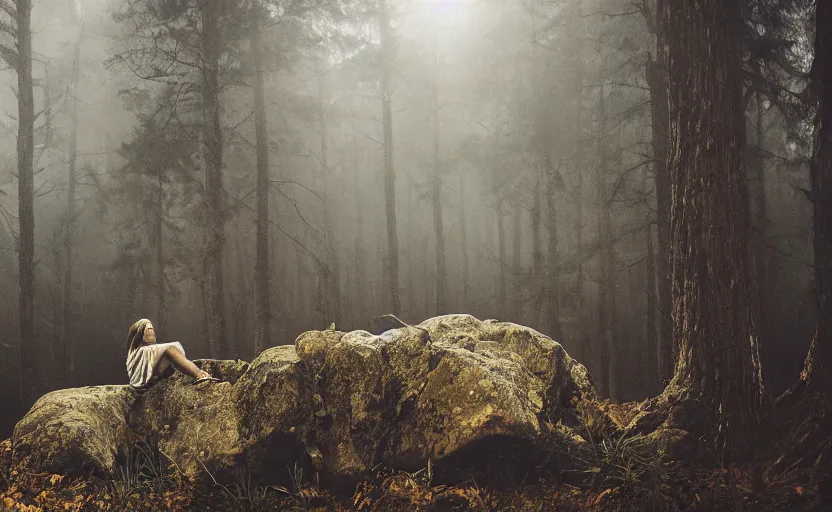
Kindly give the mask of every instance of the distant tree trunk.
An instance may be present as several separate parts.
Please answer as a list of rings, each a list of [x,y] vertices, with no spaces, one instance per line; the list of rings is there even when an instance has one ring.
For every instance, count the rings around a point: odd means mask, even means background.
[[[549,268],[547,301],[548,305],[546,314],[548,333],[552,338],[558,340],[561,336],[560,307],[560,278],[558,268],[559,263],[556,195],[558,178],[556,175],[559,171],[553,168],[551,158],[547,155],[544,161],[546,173],[548,178],[546,191],[548,219],[548,228],[549,236],[548,240]]]
[[[34,103],[33,94],[31,33],[30,18],[32,5],[30,0],[16,0],[17,49],[16,64],[18,83],[18,126],[17,149],[19,217],[19,274],[20,346],[21,394],[24,398],[31,399],[36,395],[40,386],[35,365],[33,303],[34,295],[34,176],[33,170],[34,120]]]
[[[462,303],[460,310],[465,311],[470,305],[469,300],[470,296],[469,269],[469,258],[467,250],[467,229],[465,203],[465,178],[463,174],[460,174],[460,230],[461,228],[460,239],[463,269],[463,274],[462,278],[463,282]]]
[[[75,200],[77,180],[76,164],[77,156],[77,130],[78,126],[77,111],[77,102],[81,41],[82,43],[83,25],[79,29],[75,48],[72,74],[71,105],[71,120],[69,150],[67,197],[67,206],[65,238],[65,257],[64,262],[62,320],[61,339],[58,355],[56,382],[63,387],[68,387],[68,378],[72,371],[74,356],[73,344],[74,328],[73,322],[74,312],[72,297],[73,287],[73,256],[75,237]]]
[[[166,332],[165,276],[164,261],[164,171],[160,168],[155,170],[157,181],[153,204],[153,210],[150,214],[152,234],[151,238],[154,252],[154,270],[153,274],[157,308],[154,324],[160,332]]]
[[[518,322],[522,322],[523,307],[523,290],[520,277],[522,273],[523,264],[522,257],[522,206],[518,201],[515,205],[513,220],[514,223],[512,231],[513,253],[511,271],[511,284],[512,296],[510,297],[511,303],[511,311],[512,317],[511,321]]]
[[[243,245],[241,241],[241,233],[243,229],[241,219],[238,217],[235,223],[236,227],[234,234],[234,260],[235,266],[234,270],[229,269],[232,279],[236,272],[236,279],[232,280],[230,284],[237,284],[236,294],[235,315],[236,323],[233,336],[229,340],[228,347],[230,356],[237,358],[246,358],[248,350],[253,350],[253,345],[249,344],[247,313],[249,292],[246,285],[246,273],[244,269],[248,266],[243,253]]]
[[[299,247],[295,246],[295,256],[296,270],[294,274],[295,280],[295,297],[298,299],[292,303],[294,308],[293,316],[300,325],[305,325],[306,319],[306,315],[308,314],[309,306],[306,277],[306,269],[303,263]],[[306,236],[304,236],[304,242],[306,242]]]
[[[671,254],[674,339],[679,349],[675,375],[669,389],[707,406],[714,415],[718,429],[715,446],[722,465],[731,464],[743,442],[758,424],[763,395],[756,322],[758,297],[752,293],[752,266],[749,242],[749,214],[747,189],[744,172],[745,125],[739,39],[741,17],[737,0],[706,0],[696,3],[668,0],[660,3],[660,38],[667,46],[666,65],[668,81],[670,124],[669,168],[672,176],[672,239]]]
[[[599,392],[613,399],[612,378],[611,366],[614,364],[611,352],[614,348],[613,344],[612,319],[613,312],[612,305],[614,289],[612,288],[613,270],[612,238],[606,182],[607,167],[606,112],[604,90],[603,85],[599,90],[599,110],[598,151],[601,162],[596,179],[598,211],[599,243],[600,251],[599,274],[598,321],[600,332],[600,362],[601,370],[599,386]]]
[[[670,209],[671,177],[667,167],[669,122],[667,107],[667,77],[664,65],[663,46],[659,43],[657,61],[648,55],[646,75],[651,97],[652,139],[656,189],[658,237],[658,251],[656,259],[658,282],[659,335],[658,342],[658,375],[661,383],[667,383],[672,376],[676,357],[676,347],[673,342],[672,332],[669,267],[670,257],[669,247],[670,239]]]
[[[224,358],[228,350],[227,323],[225,312],[224,295],[224,259],[225,237],[224,233],[225,217],[223,179],[223,146],[220,119],[219,51],[218,0],[202,0],[202,48],[204,64],[202,73],[203,139],[206,182],[205,190],[209,224],[206,260],[206,300],[207,332],[211,358]]]
[[[413,240],[414,240],[414,210],[413,206],[414,186],[411,178],[409,185],[406,188],[406,195],[407,199],[406,210],[407,214],[406,219],[406,244],[405,248],[406,258],[405,285],[407,303],[403,306],[403,310],[411,314],[417,314],[417,288],[428,288],[424,286],[419,287],[413,286],[415,270],[414,265],[415,253]]]
[[[340,310],[340,275],[338,261],[338,252],[329,204],[330,199],[328,194],[329,172],[328,149],[328,125],[326,115],[326,96],[325,69],[323,62],[319,71],[318,90],[319,109],[318,110],[321,146],[321,170],[320,189],[323,199],[324,244],[327,252],[327,259],[326,272],[323,277],[324,309],[323,307],[324,323],[328,326],[330,322],[340,322],[341,315]]]
[[[812,179],[812,191],[814,215],[814,252],[816,299],[818,315],[817,331],[809,351],[801,378],[808,383],[811,390],[821,393],[827,416],[832,412],[832,328],[832,5],[828,2],[817,2],[816,23],[815,56],[811,72],[811,83],[818,100],[815,137],[810,170]]]
[[[386,262],[387,283],[390,295],[390,305],[391,313],[395,315],[400,314],[398,237],[397,232],[395,197],[395,174],[393,162],[392,96],[392,85],[391,81],[392,67],[392,38],[387,0],[381,0],[379,15],[380,35],[380,41],[382,57],[382,72],[381,83],[383,118],[384,146],[384,177],[388,248]]]
[[[753,185],[751,199],[752,227],[752,239],[754,243],[754,267],[756,271],[756,287],[759,298],[759,305],[758,332],[760,333],[761,343],[764,343],[769,331],[766,319],[767,310],[766,306],[769,290],[767,286],[768,279],[767,274],[767,232],[768,224],[767,215],[765,174],[763,152],[763,114],[762,97],[758,91],[755,98],[755,117],[754,121],[756,149],[753,153],[751,160],[753,167],[753,175],[749,177],[749,183]]]
[[[45,148],[46,147],[50,146],[53,140],[53,136],[54,132],[52,124],[52,101],[50,93],[51,88],[50,73],[49,75],[50,64],[45,63],[43,67],[44,77],[44,83],[43,87],[44,95],[44,107],[43,109],[44,125],[43,129],[45,133],[43,139]]]
[[[262,47],[260,37],[260,25],[259,18],[255,17],[251,36],[254,70],[254,108],[257,168],[256,215],[256,236],[255,291],[256,296],[254,350],[255,356],[272,345],[271,312],[271,283],[269,235],[268,225],[269,211],[270,172],[264,96],[264,77]]]
[[[546,291],[548,287],[546,283],[546,276],[543,275],[543,270],[542,235],[541,231],[542,223],[542,196],[545,192],[543,171],[544,166],[539,163],[536,165],[534,193],[531,215],[532,235],[532,266],[531,271],[532,281],[529,282],[530,286],[539,286],[535,296],[531,303],[529,323],[536,326],[540,319],[541,308],[545,306],[545,301]]]
[[[585,279],[584,275],[583,262],[579,261],[577,265],[576,276],[576,308],[575,308],[578,325],[582,331],[578,345],[578,349],[575,355],[578,359],[586,364],[590,353],[590,349],[588,337],[584,329],[586,325],[585,306]],[[574,225],[576,241],[576,248],[575,253],[579,255],[583,254],[583,173],[578,171],[577,182],[575,196],[575,221]]]
[[[354,242],[354,273],[356,285],[356,300],[352,301],[356,309],[355,315],[357,316],[356,321],[361,325],[367,320],[366,309],[366,305],[368,298],[366,294],[365,282],[366,278],[364,264],[363,231],[363,212],[362,208],[363,198],[360,196],[362,191],[359,180],[359,171],[358,156],[359,152],[357,136],[357,130],[355,124],[355,112],[351,111],[352,123],[352,143],[353,149],[352,153],[353,161],[355,200],[354,202],[356,210],[356,234]]]
[[[448,313],[447,288],[447,278],[445,244],[442,202],[442,169],[440,157],[440,121],[439,117],[440,111],[438,73],[438,47],[436,48],[434,65],[436,72],[433,91],[434,129],[433,145],[434,155],[434,172],[431,198],[432,200],[434,228],[436,239],[436,294],[436,314],[439,315]]]
[[[506,251],[505,216],[502,200],[499,198],[496,210],[498,237],[498,262],[499,268],[498,303],[498,307],[500,318],[505,318],[507,305],[507,278],[506,274],[507,270]]]

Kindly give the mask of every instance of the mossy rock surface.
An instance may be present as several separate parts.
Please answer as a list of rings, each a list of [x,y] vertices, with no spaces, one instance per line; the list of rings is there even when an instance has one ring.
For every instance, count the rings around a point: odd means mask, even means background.
[[[130,444],[127,421],[128,413],[138,394],[129,386],[92,386],[88,387],[58,390],[42,396],[16,425],[12,439],[12,465],[35,471],[45,471],[62,474],[81,474],[87,472],[109,472],[113,470],[119,455],[129,450]]]
[[[126,387],[82,388],[44,396],[22,421],[12,443],[23,459],[64,472],[101,459],[100,469],[112,470],[117,452],[139,441],[155,446],[191,478],[226,477],[242,466],[257,480],[275,481],[296,463],[320,473],[323,479],[354,481],[378,465],[413,471],[432,463],[442,468],[468,467],[486,451],[491,461],[534,452],[539,446],[567,446],[583,442],[560,421],[577,416],[578,404],[597,399],[589,374],[558,343],[532,329],[511,323],[481,321],[469,315],[448,315],[374,335],[366,331],[310,331],[299,336],[294,345],[269,348],[252,361],[195,361],[224,382],[194,385],[192,378],[174,373],[139,395]],[[91,434],[86,444],[67,442]],[[102,408],[99,396],[111,396]]]

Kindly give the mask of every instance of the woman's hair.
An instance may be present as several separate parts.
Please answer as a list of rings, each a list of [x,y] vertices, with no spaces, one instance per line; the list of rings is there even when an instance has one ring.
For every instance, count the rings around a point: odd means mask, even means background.
[[[141,319],[132,325],[131,325],[128,332],[127,343],[127,347],[128,353],[143,343],[145,328],[152,323],[147,319]]]

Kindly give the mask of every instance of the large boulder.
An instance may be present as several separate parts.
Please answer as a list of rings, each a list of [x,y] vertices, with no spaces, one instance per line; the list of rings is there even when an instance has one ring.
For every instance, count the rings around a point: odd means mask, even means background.
[[[101,410],[102,418],[88,418],[82,427],[72,427],[75,436],[96,428],[95,442],[71,448],[59,442],[42,445],[37,437],[52,431],[29,428],[43,413],[37,404],[19,424],[13,442],[16,450],[36,463],[64,461],[51,467],[66,470],[68,464],[105,457],[100,469],[112,469],[115,454],[131,441],[151,442],[183,472],[192,477],[209,474],[217,479],[240,465],[256,477],[268,480],[287,475],[286,467],[298,463],[309,466],[326,478],[351,481],[378,464],[413,471],[434,462],[439,468],[469,467],[478,456],[539,452],[540,447],[582,442],[569,428],[579,404],[593,402],[597,397],[586,369],[568,356],[560,344],[531,329],[511,323],[481,321],[469,315],[448,315],[427,320],[420,325],[395,328],[377,335],[368,332],[310,331],[299,336],[294,345],[267,349],[250,364],[239,361],[199,361],[200,366],[223,378],[223,382],[191,385],[192,378],[173,374],[139,396],[126,389],[120,411],[121,427],[111,434],[112,413]],[[75,409],[65,409],[57,402],[51,405],[50,423],[61,426],[74,417]],[[64,390],[73,400],[89,404],[82,390]],[[84,415],[93,414],[99,410],[85,404]],[[553,435],[561,441],[552,445]]]
[[[130,386],[92,386],[80,388],[58,390],[42,396],[16,425],[12,439],[12,464],[37,472],[44,471],[63,474],[78,474],[86,472],[109,472],[114,469],[117,458],[130,449],[130,438],[127,423],[128,414],[137,394]]]

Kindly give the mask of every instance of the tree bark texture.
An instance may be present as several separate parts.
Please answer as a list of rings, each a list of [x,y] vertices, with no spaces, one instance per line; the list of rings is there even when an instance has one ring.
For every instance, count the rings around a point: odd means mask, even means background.
[[[671,174],[671,229],[673,243],[671,247],[673,337],[679,354],[671,387],[709,407],[717,421],[718,429],[714,443],[723,464],[730,463],[743,441],[758,423],[763,394],[756,321],[758,301],[753,291],[753,270],[749,237],[749,201],[744,171],[745,127],[739,40],[740,9],[736,0],[705,0],[698,2],[663,0],[660,4],[660,39],[665,45],[669,105],[669,170]]]
[[[821,392],[827,415],[832,411],[832,337],[832,3],[821,1],[817,3],[816,21],[815,58],[811,72],[812,90],[818,97],[813,154],[811,164],[812,193],[814,213],[814,251],[816,296],[818,315],[817,331],[808,354],[802,377],[812,388]]]
[[[211,358],[224,358],[228,350],[227,325],[224,300],[224,282],[225,214],[223,180],[223,146],[220,120],[219,49],[218,0],[202,0],[202,47],[204,62],[202,70],[203,132],[203,151],[205,167],[206,181],[205,191],[209,225],[207,241],[206,268],[206,302],[207,332]]]

